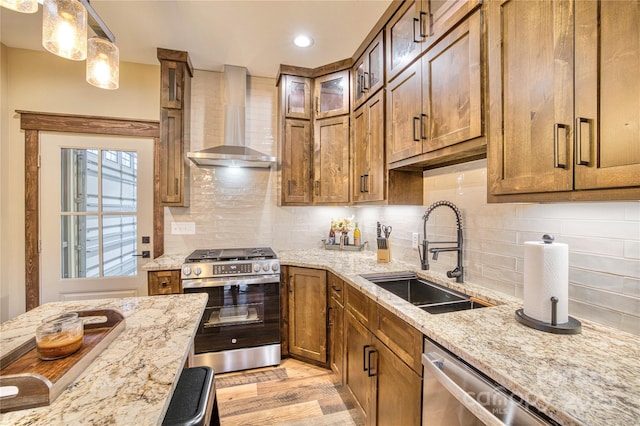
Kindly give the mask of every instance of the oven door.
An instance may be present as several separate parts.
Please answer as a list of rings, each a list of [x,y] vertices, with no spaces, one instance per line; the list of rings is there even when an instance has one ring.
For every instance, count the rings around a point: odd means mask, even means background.
[[[247,348],[280,343],[280,298],[279,279],[275,282],[256,282],[250,279],[226,280],[196,282],[190,281],[183,283],[183,289],[184,293],[206,292],[209,297],[200,325],[195,337],[195,353],[198,354],[243,348]]]

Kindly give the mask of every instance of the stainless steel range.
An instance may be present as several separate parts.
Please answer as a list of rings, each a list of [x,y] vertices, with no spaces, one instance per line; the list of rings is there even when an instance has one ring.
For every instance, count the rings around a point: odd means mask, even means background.
[[[184,293],[206,292],[209,297],[200,325],[195,337],[195,365],[211,366],[216,373],[235,371],[280,364],[280,263],[274,251],[269,248],[230,248],[226,249],[196,250],[186,258],[181,274]]]

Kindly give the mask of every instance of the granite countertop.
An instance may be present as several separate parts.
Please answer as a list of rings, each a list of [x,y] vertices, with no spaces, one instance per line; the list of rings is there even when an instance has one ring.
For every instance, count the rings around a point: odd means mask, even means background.
[[[126,326],[122,332],[53,403],[48,406],[0,414],[0,424],[29,425],[109,424],[114,425],[158,425],[162,423],[178,378],[190,351],[196,331],[207,301],[206,293],[198,294],[176,295],[48,303],[0,324],[0,357],[5,355],[35,335],[35,329],[43,318],[66,311],[94,309],[116,309],[125,316]]]
[[[278,251],[282,265],[326,269],[358,288],[383,306],[529,403],[562,425],[638,425],[640,415],[640,337],[582,319],[582,333],[577,335],[559,335],[538,331],[527,327],[515,321],[515,310],[522,308],[522,300],[469,282],[459,284],[445,276],[417,270],[415,265],[399,261],[379,264],[374,251],[355,252],[318,249]],[[412,271],[435,282],[498,305],[487,308],[432,315],[418,308],[362,278],[360,274]],[[186,254],[163,256],[147,264],[148,270],[180,269]]]
[[[277,252],[283,265],[326,269],[363,291],[380,304],[400,317],[429,337],[454,353],[563,425],[638,425],[640,416],[640,337],[582,319],[582,333],[577,335],[561,335],[546,333],[529,328],[515,321],[515,311],[522,307],[522,300],[469,283],[458,284],[444,276],[415,271],[420,275],[433,281],[497,304],[493,307],[434,315],[427,313],[359,276],[368,273],[414,270],[416,266],[397,261],[385,264],[377,262],[375,252],[346,252],[313,249]]]

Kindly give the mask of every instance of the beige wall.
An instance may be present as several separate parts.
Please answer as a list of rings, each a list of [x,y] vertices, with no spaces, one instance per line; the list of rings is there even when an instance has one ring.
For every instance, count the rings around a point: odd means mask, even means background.
[[[120,63],[120,89],[113,91],[101,90],[85,82],[85,61],[77,62],[63,59],[49,53],[21,49],[5,48],[2,55],[2,148],[0,152],[0,213],[2,220],[0,235],[0,294],[1,306],[0,319],[5,320],[23,312],[25,308],[24,276],[24,133],[20,130],[18,110],[158,120],[159,114],[159,66],[124,63]]]

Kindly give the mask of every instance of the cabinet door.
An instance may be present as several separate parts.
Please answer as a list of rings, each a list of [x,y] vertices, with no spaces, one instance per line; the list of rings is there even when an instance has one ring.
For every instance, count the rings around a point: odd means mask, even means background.
[[[324,118],[349,113],[349,71],[347,70],[320,77],[315,79],[314,88],[314,99],[315,119]]]
[[[364,102],[366,98],[365,81],[365,67],[366,57],[363,55],[353,68],[352,83],[354,89],[353,92],[353,108],[355,109]]]
[[[575,174],[575,189],[589,189],[640,186],[640,81],[638,74],[640,67],[640,3],[634,0],[614,1],[579,1],[575,3],[576,12],[576,63]]]
[[[353,101],[352,108],[355,110],[367,100],[371,96],[384,86],[384,61],[383,34],[381,31],[372,42],[359,60],[353,68],[352,80],[353,88]]]
[[[289,353],[322,363],[327,363],[327,294],[326,271],[302,268],[289,267],[289,274]]]
[[[488,178],[490,194],[564,191],[573,189],[572,153],[571,144],[573,132],[573,31],[572,2],[495,1],[489,3],[488,11],[490,97],[492,101],[490,115],[490,137],[488,143]]]
[[[163,108],[161,111],[161,134],[158,154],[160,185],[160,198],[162,203],[169,205],[180,205],[184,200],[183,186],[184,170],[183,127],[183,111],[176,109],[169,109]]]
[[[161,61],[161,107],[164,108],[181,109],[183,106],[183,101],[184,95],[183,91],[184,85],[184,76],[185,66],[183,63],[171,61]]]
[[[313,196],[314,202],[321,203],[349,203],[349,116],[344,116],[315,121],[314,138],[314,173]]]
[[[376,346],[377,354],[376,376],[377,382],[377,396],[376,413],[377,425],[413,425],[417,426],[421,424],[421,407],[422,379],[397,356],[382,343],[377,342]]]
[[[386,76],[388,82],[392,81],[405,67],[418,57],[422,50],[422,44],[426,36],[426,28],[425,26],[428,21],[426,14],[422,10],[422,1],[408,1],[396,12],[387,25],[385,29],[386,35],[386,55],[387,61],[386,65],[387,69]]]
[[[331,296],[329,304],[329,349],[330,367],[338,376],[341,382],[343,380],[344,340],[344,307],[338,300]]]
[[[381,91],[369,100],[364,107],[367,111],[369,156],[368,157],[368,169],[364,179],[364,197],[363,201],[383,201],[385,198],[385,173],[384,136],[384,92]]]
[[[301,120],[285,119],[285,134],[283,139],[282,152],[282,200],[283,204],[307,204],[311,202],[311,178],[310,174],[311,166],[312,147],[311,134],[311,125],[309,121]]]
[[[429,152],[482,136],[482,99],[480,57],[481,39],[480,10],[459,25],[455,29],[428,51],[422,59],[423,85],[423,108],[426,112],[426,131],[427,140],[423,145],[423,152]]]
[[[370,148],[368,130],[368,109],[364,106],[354,111],[353,116],[351,130],[352,128],[352,145],[353,183],[352,190],[354,202],[360,202],[366,200],[366,191],[365,180],[368,174],[369,168]]]
[[[375,354],[373,346],[375,338],[348,310],[345,313],[345,334],[344,338],[345,346],[345,381],[362,410],[365,416],[367,425],[375,425],[376,382],[375,369],[371,370],[369,363],[371,361],[375,362]]]
[[[308,78],[286,75],[282,77],[285,79],[285,98],[284,103],[285,117],[290,118],[311,119],[311,82]]]
[[[411,157],[422,153],[422,142],[426,137],[421,123],[423,122],[421,99],[422,76],[420,62],[416,62],[408,68],[391,83],[387,87],[387,159],[389,163]]]
[[[148,294],[151,295],[178,294],[182,292],[180,274],[180,270],[171,270],[167,271],[148,271]]]

